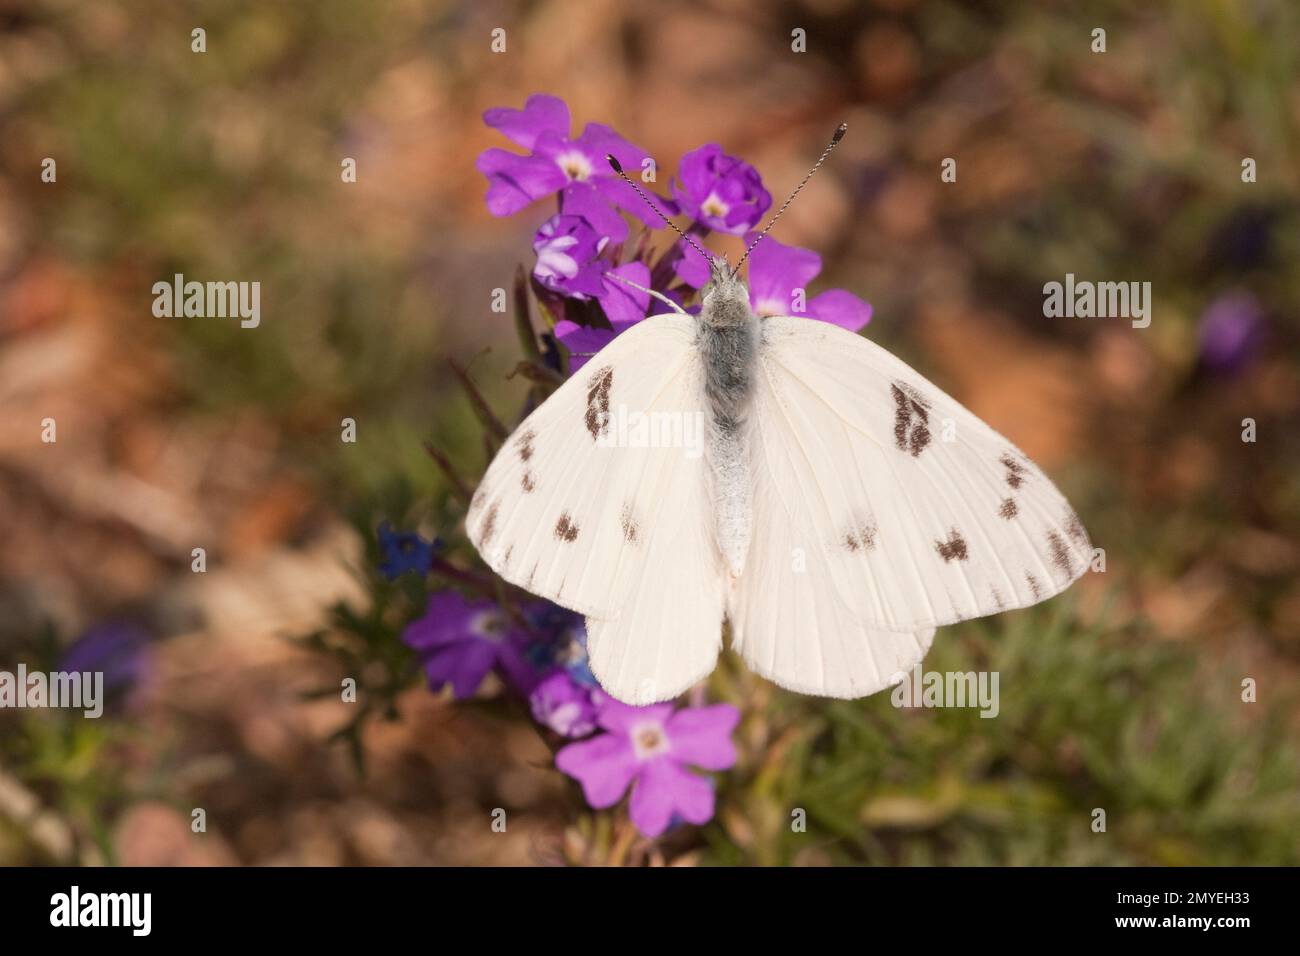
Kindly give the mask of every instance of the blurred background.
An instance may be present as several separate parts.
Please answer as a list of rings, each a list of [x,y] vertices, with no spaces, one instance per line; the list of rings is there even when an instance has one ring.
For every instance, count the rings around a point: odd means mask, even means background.
[[[1047,3],[1024,0],[701,0],[647,4],[323,0],[310,4],[0,0],[0,670],[93,660],[116,688],[110,711],[96,722],[58,711],[0,711],[0,863],[252,864],[723,863],[1295,864],[1300,861],[1300,577],[1300,209],[1300,8],[1288,0]],[[658,158],[662,193],[681,153],[710,141],[756,165],[779,203],[843,119],[851,132],[779,226],[779,239],[825,255],[818,288],[847,287],[876,306],[867,335],[899,354],[1033,456],[1071,498],[1108,565],[1048,605],[942,630],[926,668],[1000,671],[1002,712],[895,710],[886,696],[836,703],[782,693],[726,659],[711,692],[743,707],[737,767],[719,776],[716,820],[648,845],[610,814],[591,815],[530,724],[493,696],[461,706],[429,693],[396,642],[406,596],[374,578],[374,527],[384,519],[445,537],[457,562],[473,558],[448,517],[448,488],[421,446],[431,439],[472,479],[485,467],[480,429],[446,359],[467,363],[497,414],[512,421],[525,395],[511,320],[490,310],[490,289],[508,286],[544,213],[490,217],[475,156],[504,142],[480,117],[538,91],[565,98],[577,124],[605,122]],[[262,282],[262,325],[153,317],[151,284],[174,275]],[[1153,322],[1043,317],[1043,285],[1065,276],[1153,283]],[[375,690],[359,708],[336,699],[346,675]],[[493,807],[511,808],[509,832],[491,832]],[[342,418],[357,420],[357,444],[339,443]],[[807,809],[808,833],[791,833],[793,807]],[[342,158],[356,158],[357,182],[340,181]],[[190,52],[193,28],[206,29],[207,53]],[[940,182],[944,158],[957,158],[957,182]],[[57,420],[57,444],[40,441],[44,418]],[[1107,809],[1107,833],[1090,830],[1095,807]],[[1243,679],[1257,680],[1258,702],[1242,703]],[[495,27],[506,28],[507,52],[490,52]],[[206,548],[207,572],[191,571],[194,547]],[[207,832],[192,833],[192,809],[206,810]],[[1257,182],[1242,182],[1243,158],[1256,160]],[[44,158],[57,160],[57,181],[41,181]]]

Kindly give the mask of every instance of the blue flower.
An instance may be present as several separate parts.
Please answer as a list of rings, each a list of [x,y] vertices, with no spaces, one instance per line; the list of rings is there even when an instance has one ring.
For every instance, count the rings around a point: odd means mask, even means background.
[[[431,567],[435,550],[441,545],[438,541],[428,542],[415,533],[396,532],[386,520],[378,528],[379,544],[385,559],[379,564],[378,569],[390,582],[409,570],[421,575],[427,574]]]
[[[583,616],[548,602],[537,602],[523,608],[523,613],[533,631],[540,637],[530,646],[528,654],[535,667],[543,671],[552,668],[564,669],[577,683],[595,687],[597,682],[589,667],[586,643],[587,638]]]

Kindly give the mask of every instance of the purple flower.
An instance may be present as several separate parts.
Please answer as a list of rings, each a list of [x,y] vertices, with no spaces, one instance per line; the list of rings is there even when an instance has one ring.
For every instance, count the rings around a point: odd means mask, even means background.
[[[534,719],[565,737],[584,737],[595,730],[598,705],[604,695],[599,689],[578,682],[567,669],[555,671],[539,682],[530,695],[529,700]]]
[[[727,704],[677,710],[672,703],[633,708],[605,696],[597,714],[597,722],[605,732],[562,748],[556,755],[556,767],[579,781],[587,801],[595,809],[611,807],[632,787],[629,811],[632,821],[644,835],[653,838],[662,834],[676,816],[697,826],[709,820],[714,812],[714,792],[709,780],[687,770],[687,765],[718,771],[734,765],[736,754],[730,736],[740,718],[737,709]]]
[[[806,300],[804,291],[809,282],[820,273],[822,265],[821,257],[813,251],[783,245],[769,236],[755,247],[749,258],[749,292],[752,309],[760,316],[781,315],[804,315],[856,332],[869,323],[872,313],[872,305],[844,290],[831,290]],[[752,243],[758,234],[746,235],[746,243]]]
[[[611,329],[582,326],[568,320],[562,320],[556,323],[555,335],[570,353],[570,374],[575,373],[612,340],[640,319],[615,322],[611,322]]]
[[[708,229],[734,235],[740,235],[753,228],[771,205],[771,196],[763,187],[760,175],[752,166],[735,157],[724,154],[719,144],[708,144],[684,155],[679,166],[681,187],[674,181],[671,187],[680,210]]]
[[[604,124],[589,123],[577,139],[569,139],[571,120],[567,105],[556,97],[539,94],[529,97],[523,110],[500,108],[485,111],[484,121],[530,153],[524,156],[497,147],[486,150],[478,157],[477,168],[489,178],[489,188],[486,199],[489,211],[498,216],[511,215],[545,196],[559,192],[562,212],[571,213],[573,203],[599,199],[606,205],[624,209],[654,228],[662,227],[655,214],[648,209],[632,188],[615,175],[605,156],[612,154],[625,169],[639,169],[649,154],[628,142]],[[601,222],[592,221],[592,226],[618,243],[627,237],[627,224],[611,209]]]
[[[810,299],[806,298],[806,285],[821,272],[822,258],[813,251],[784,245],[769,236],[756,246],[750,256],[748,282],[751,306],[758,315],[802,315],[834,324],[851,331],[858,331],[869,323],[872,313],[872,305],[844,290],[829,290]],[[710,280],[710,265],[706,258],[687,244],[678,242],[680,257],[674,265],[677,275],[694,288],[702,288]],[[744,238],[747,244],[752,243],[758,234],[750,233]]]
[[[602,279],[601,292],[596,296],[610,324],[610,329],[583,326],[567,319],[556,322],[555,335],[570,352],[570,372],[576,372],[587,360],[620,334],[644,318],[650,301],[649,294],[608,277],[613,274],[644,288],[649,288],[650,270],[642,262],[629,262],[607,271]]]
[[[560,214],[544,222],[536,233],[533,246],[538,258],[532,274],[542,286],[566,296],[583,299],[599,296],[604,290],[603,274],[606,266],[598,257],[608,243],[608,237],[600,234],[581,216]]]
[[[110,693],[135,687],[146,679],[150,671],[150,635],[137,625],[123,622],[107,622],[93,627],[74,642],[64,653],[57,668],[61,672],[102,672],[105,692]]]
[[[524,649],[528,634],[513,624],[504,611],[490,601],[467,601],[453,591],[443,591],[431,595],[425,614],[405,628],[401,639],[418,653],[432,691],[436,691],[450,683],[455,699],[466,699],[473,696],[488,673],[495,668],[518,689],[527,693],[535,683],[536,675],[526,659]]]
[[[439,542],[428,542],[416,533],[398,532],[393,529],[389,522],[385,521],[377,529],[379,544],[384,559],[377,568],[390,582],[409,570],[421,575],[427,574],[432,564],[434,552]]]
[[[1264,312],[1257,298],[1251,292],[1236,290],[1221,294],[1209,304],[1201,316],[1198,333],[1200,358],[1204,366],[1215,372],[1230,375],[1237,373],[1253,359],[1265,337]]]
[[[711,275],[710,261],[685,240],[678,240],[672,252],[673,257],[672,266],[675,275],[691,288],[700,289],[710,281]]]
[[[621,265],[609,271],[605,279],[604,289],[599,297],[602,309],[612,325],[616,323],[634,324],[645,317],[650,298],[649,293],[640,290],[650,287],[651,272],[643,262],[632,261]],[[627,282],[610,279],[610,275],[617,276]],[[636,288],[626,282],[634,283],[642,289]]]

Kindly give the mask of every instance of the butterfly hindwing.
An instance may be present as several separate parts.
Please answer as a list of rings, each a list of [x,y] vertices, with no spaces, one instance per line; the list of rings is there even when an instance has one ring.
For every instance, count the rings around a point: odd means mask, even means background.
[[[649,498],[654,504],[639,533],[646,552],[637,579],[625,588],[616,618],[604,620],[587,617],[588,650],[590,667],[604,689],[626,704],[643,705],[676,697],[712,672],[720,649],[725,596],[723,563],[715,540],[708,480],[700,459],[683,458],[680,452],[668,455]]]

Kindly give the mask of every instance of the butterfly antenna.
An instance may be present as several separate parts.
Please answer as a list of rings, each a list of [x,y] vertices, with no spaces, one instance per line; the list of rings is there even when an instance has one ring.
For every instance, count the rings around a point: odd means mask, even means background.
[[[746,250],[733,271],[732,276],[737,275],[741,267],[755,247],[764,238],[791,203],[825,161],[832,151],[836,147],[847,131],[847,124],[841,123],[835,132],[830,142],[817,161],[794,190],[789,197]]]
[[[636,192],[664,223],[668,226],[699,252],[707,261],[711,261],[713,257],[706,252],[695,240],[684,232],[665,215],[643,190],[627,176],[618,160],[611,154],[607,154],[607,161],[616,174],[632,187]]]

